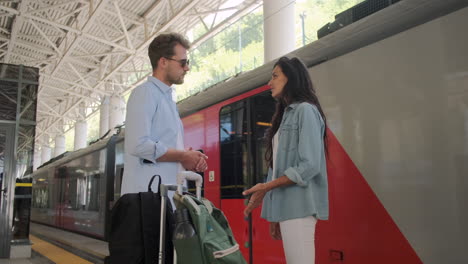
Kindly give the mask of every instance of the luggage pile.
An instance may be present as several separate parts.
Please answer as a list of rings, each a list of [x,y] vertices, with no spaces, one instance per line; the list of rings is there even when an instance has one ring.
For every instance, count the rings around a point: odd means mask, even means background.
[[[136,194],[126,194],[118,200],[111,212],[111,225],[109,235],[109,247],[110,255],[106,260],[106,264],[147,264],[151,263],[168,264],[174,263],[181,264],[214,264],[218,263],[233,264],[242,264],[246,263],[235,240],[227,220],[221,210],[217,209],[209,200],[201,197],[201,189],[203,178],[198,174],[188,171],[177,174],[177,186],[161,184],[161,178],[157,175],[153,176],[148,187],[148,192]],[[183,193],[183,185],[186,180],[196,181],[196,197],[188,193]],[[175,214],[168,197],[168,191],[175,191],[174,198],[176,209]],[[150,188],[155,177],[158,177],[158,193],[153,193]]]

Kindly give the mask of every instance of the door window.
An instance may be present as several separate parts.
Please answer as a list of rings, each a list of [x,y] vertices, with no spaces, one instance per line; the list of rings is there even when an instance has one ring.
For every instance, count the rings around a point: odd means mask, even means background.
[[[222,108],[220,114],[220,134],[221,166],[221,199],[239,199],[243,198],[242,191],[249,185],[248,174],[248,140],[247,113],[245,101],[240,101]]]

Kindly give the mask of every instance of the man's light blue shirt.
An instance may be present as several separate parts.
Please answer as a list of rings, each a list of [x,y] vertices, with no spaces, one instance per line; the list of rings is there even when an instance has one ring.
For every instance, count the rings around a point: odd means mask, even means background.
[[[262,209],[262,217],[271,222],[279,222],[291,219],[313,216],[318,219],[323,220],[327,220],[329,215],[328,198],[328,186],[326,162],[323,137],[325,130],[324,122],[316,106],[308,103],[290,104],[286,109],[278,131],[279,135],[276,160],[274,160],[277,178],[284,175],[297,184],[276,188],[268,192],[264,197]],[[269,169],[267,181],[272,181],[272,168]]]
[[[164,155],[169,148],[177,149],[177,136],[179,132],[183,136],[183,127],[177,109],[176,104],[172,98],[172,88],[154,77],[150,76],[147,81],[133,90],[128,100],[125,127],[125,162],[124,175],[122,183],[122,194],[139,192],[147,190],[148,183],[151,177],[156,174],[161,175],[165,184],[171,184],[175,183],[175,177],[179,168],[179,162],[158,162],[155,160]],[[152,163],[143,163],[144,160],[150,161]]]

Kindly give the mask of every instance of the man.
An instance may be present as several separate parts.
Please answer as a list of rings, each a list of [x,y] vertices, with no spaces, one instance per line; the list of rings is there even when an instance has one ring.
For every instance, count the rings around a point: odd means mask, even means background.
[[[148,52],[153,70],[152,76],[148,77],[147,81],[133,90],[128,100],[125,130],[125,166],[121,194],[146,191],[150,178],[156,174],[161,176],[164,184],[175,184],[177,173],[183,170],[204,171],[207,167],[206,161],[207,157],[203,153],[190,149],[184,150],[183,135],[183,126],[178,113],[176,105],[172,98],[172,84],[183,84],[185,75],[189,69],[189,61],[187,57],[187,51],[190,46],[189,42],[182,36],[176,33],[160,34],[153,40],[149,47]]]

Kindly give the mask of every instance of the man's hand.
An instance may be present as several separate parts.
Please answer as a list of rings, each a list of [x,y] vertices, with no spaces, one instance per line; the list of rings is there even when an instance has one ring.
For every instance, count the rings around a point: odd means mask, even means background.
[[[270,233],[271,237],[275,240],[282,240],[280,225],[278,222],[270,222],[270,227],[269,225]]]
[[[206,171],[208,167],[207,168],[207,163],[205,158],[200,158],[196,166],[194,171],[197,172],[202,172]]]
[[[207,165],[206,160],[208,157],[204,154],[198,151],[194,151],[191,147],[184,150],[168,149],[166,153],[157,159],[158,162],[180,162],[183,167],[187,170],[201,172],[207,170]]]
[[[195,151],[190,149],[190,150],[185,151],[182,155],[180,162],[185,169],[188,170],[194,171],[194,170],[198,171],[202,171],[206,169],[207,167],[206,162],[207,156],[202,153],[198,151]]]
[[[247,206],[244,211],[244,215],[247,216],[251,213],[251,211],[259,206],[262,202],[265,195],[268,191],[267,185],[263,183],[259,183],[257,184],[251,188],[243,192],[243,196],[247,195],[252,194],[249,200],[249,202]]]

